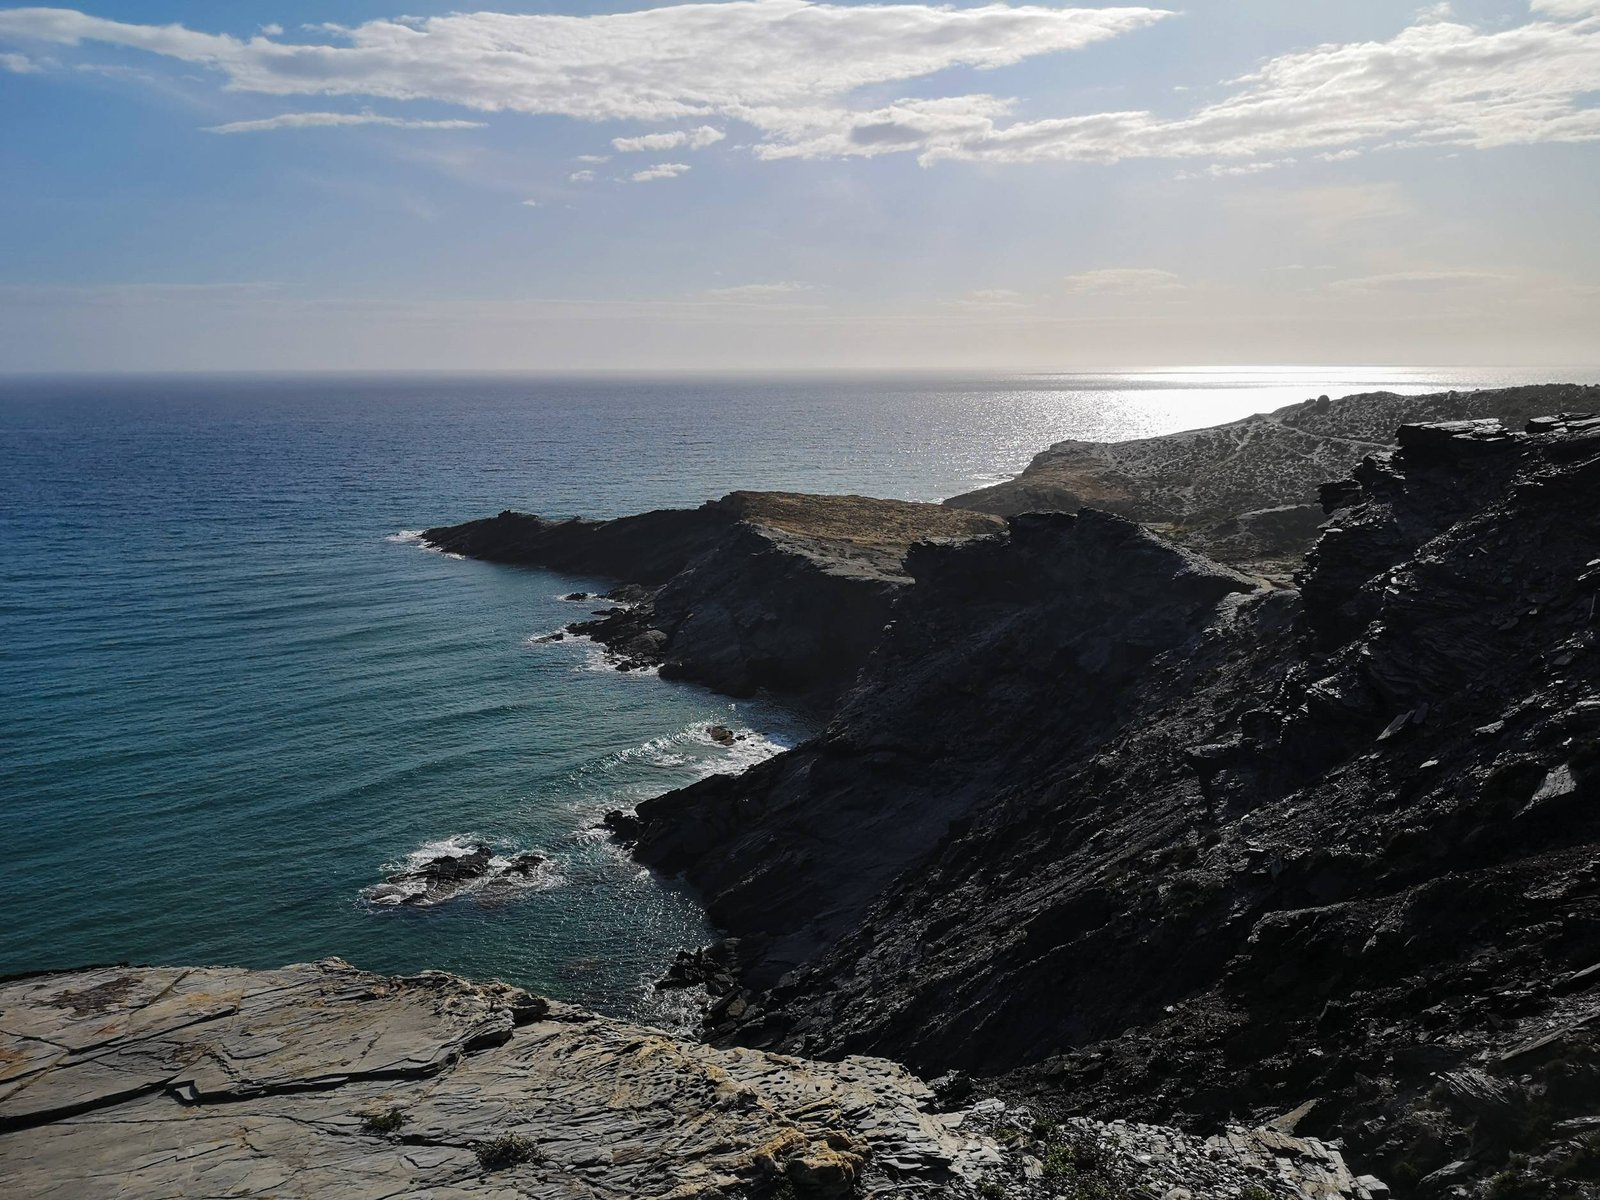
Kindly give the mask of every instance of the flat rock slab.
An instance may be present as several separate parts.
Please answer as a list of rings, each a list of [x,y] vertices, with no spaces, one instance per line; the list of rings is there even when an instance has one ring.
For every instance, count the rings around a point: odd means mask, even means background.
[[[925,1112],[928,1088],[895,1064],[863,1057],[823,1064],[747,1050],[720,1050],[534,998],[503,985],[477,985],[440,973],[385,979],[332,960],[277,970],[115,968],[33,977],[0,986],[0,1195],[86,1200],[98,1197],[304,1196],[383,1197],[394,1195],[625,1198],[743,1195],[751,1184],[780,1175],[806,1182],[799,1195],[940,1194],[977,1144]],[[522,1161],[486,1168],[479,1153],[498,1143]]]

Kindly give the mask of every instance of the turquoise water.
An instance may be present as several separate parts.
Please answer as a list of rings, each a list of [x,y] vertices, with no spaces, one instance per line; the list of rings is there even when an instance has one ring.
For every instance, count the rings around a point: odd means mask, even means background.
[[[1224,420],[1315,394],[1383,385],[1417,389],[1497,381],[1487,374],[1229,372],[996,379],[719,379],[313,378],[0,381],[0,861],[0,973],[109,961],[276,964],[336,954],[384,972],[434,967],[503,978],[616,1011],[658,1016],[645,983],[676,948],[707,933],[690,897],[640,871],[592,831],[598,814],[720,769],[736,770],[806,733],[780,708],[605,669],[582,643],[530,646],[529,640],[589,611],[557,597],[602,582],[468,562],[424,550],[402,532],[515,507],[551,514],[607,515],[702,500],[742,486],[932,499],[1010,475],[1051,440],[1145,435]],[[510,899],[464,898],[429,909],[373,909],[360,891],[427,846],[470,835],[548,855],[550,869]],[[703,735],[713,721],[750,733],[730,751]]]

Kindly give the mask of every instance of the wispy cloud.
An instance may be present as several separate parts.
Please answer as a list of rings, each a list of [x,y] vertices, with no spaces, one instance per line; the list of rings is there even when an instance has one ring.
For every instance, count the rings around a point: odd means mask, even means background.
[[[727,135],[722,131],[710,126],[701,126],[694,129],[615,138],[611,143],[615,150],[622,153],[644,151],[658,152],[678,148],[701,149],[724,139]]]
[[[590,169],[583,169],[569,174],[567,178],[569,183],[582,184],[593,182],[596,178],[596,172]]]
[[[630,178],[633,182],[640,183],[673,178],[683,175],[691,169],[689,165],[680,163],[661,163],[633,173]]]
[[[701,294],[706,298],[720,301],[739,302],[763,302],[787,300],[798,295],[815,291],[815,285],[797,281],[780,281],[753,283],[710,289]]]
[[[29,74],[38,72],[43,68],[25,55],[17,53],[0,53],[0,69],[17,74]]]
[[[1123,295],[1145,295],[1183,291],[1185,284],[1181,277],[1172,271],[1148,268],[1106,268],[1086,271],[1067,276],[1062,282],[1064,290],[1071,294]]]
[[[483,122],[453,119],[437,120],[423,120],[393,117],[367,112],[356,114],[325,112],[296,112],[260,119],[236,121],[220,125],[203,127],[203,131],[218,134],[232,134],[292,129],[356,126],[381,126],[406,129],[437,130],[459,130],[485,127]]]
[[[1411,292],[1440,292],[1499,285],[1508,282],[1512,278],[1500,273],[1466,270],[1418,270],[1365,276],[1334,281],[1327,285],[1332,290],[1342,292],[1394,293]]]

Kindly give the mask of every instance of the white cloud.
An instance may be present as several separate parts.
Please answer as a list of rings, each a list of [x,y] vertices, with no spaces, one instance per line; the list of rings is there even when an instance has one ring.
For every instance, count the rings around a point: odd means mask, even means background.
[[[611,160],[612,155],[588,154],[576,155],[576,161],[591,164],[602,164]]]
[[[265,36],[274,37],[280,36],[284,33],[284,29],[282,25],[275,23],[261,25],[259,32]]]
[[[1527,22],[1508,28],[1475,28],[1436,3],[1389,40],[1328,44],[1280,56],[1229,83],[1222,99],[1174,115],[1132,110],[1015,120],[1013,100],[986,94],[936,96],[851,108],[852,93],[935,75],[954,67],[995,68],[1137,32],[1173,14],[1148,7],[1081,9],[989,3],[963,9],[915,3],[848,5],[797,0],[726,0],[584,16],[477,12],[321,27],[322,41],[285,43],[266,33],[244,39],[184,28],[119,22],[60,8],[0,10],[0,36],[66,44],[94,41],[138,49],[215,70],[232,90],[281,95],[339,95],[442,102],[477,110],[563,115],[586,120],[666,121],[716,117],[755,126],[760,158],[917,154],[925,164],[947,159],[996,163],[1172,158],[1227,172],[1300,155],[1336,156],[1393,146],[1474,147],[1600,141],[1600,109],[1586,101],[1600,86],[1600,0],[1532,0]],[[692,145],[693,131],[618,138],[618,149],[659,150]]]
[[[861,86],[913,79],[955,66],[998,67],[1051,51],[1073,50],[1150,25],[1170,14],[1149,8],[1059,9],[993,3],[963,10],[918,4],[850,6],[795,0],[729,0],[587,16],[463,13],[420,19],[375,20],[349,28],[333,27],[336,44],[307,44],[202,33],[182,27],[122,23],[66,9],[34,8],[0,11],[0,34],[70,44],[88,40],[131,47],[218,69],[234,89],[283,95],[356,94],[403,100],[429,98],[487,111],[557,114],[583,118],[660,120],[839,97]]]
[[[289,129],[370,125],[409,129],[440,130],[483,128],[485,123],[466,120],[422,120],[392,117],[368,112],[353,114],[325,112],[300,112],[283,114],[263,119],[237,121],[215,126],[203,127],[203,131],[221,134],[231,134]]]
[[[761,302],[779,300],[815,290],[814,285],[797,281],[763,282],[710,289],[702,294],[709,299],[736,302]]]
[[[633,182],[646,182],[677,177],[686,173],[691,169],[689,165],[678,163],[661,163],[633,173],[630,177]]]
[[[1509,277],[1502,274],[1467,270],[1421,270],[1365,276],[1334,281],[1327,285],[1332,290],[1343,292],[1387,293],[1451,291],[1497,285],[1508,282]]]
[[[596,173],[592,170],[585,169],[570,173],[568,176],[568,182],[581,184],[593,182],[596,177]]]
[[[1143,295],[1181,291],[1185,286],[1181,277],[1171,271],[1147,268],[1105,268],[1076,273],[1065,278],[1062,283],[1067,292],[1077,294]]]
[[[611,144],[617,152],[662,151],[684,147],[691,149],[701,149],[724,139],[725,133],[711,126],[701,126],[694,129],[615,138]]]
[[[977,289],[948,303],[955,307],[976,312],[989,311],[1011,311],[1027,307],[1027,298],[1019,291],[1003,288]]]
[[[21,74],[37,73],[41,70],[40,66],[23,54],[13,53],[0,53],[0,68],[12,73]]]
[[[533,199],[524,199],[519,203],[523,206],[533,208],[537,208],[542,206],[542,204],[539,200]]]

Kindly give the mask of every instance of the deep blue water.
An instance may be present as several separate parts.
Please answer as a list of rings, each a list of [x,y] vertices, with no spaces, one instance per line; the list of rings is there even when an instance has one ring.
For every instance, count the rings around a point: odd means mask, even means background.
[[[707,931],[690,897],[637,869],[591,831],[598,814],[719,769],[736,769],[805,733],[782,709],[604,669],[582,644],[529,645],[527,641],[588,611],[556,597],[602,582],[468,562],[425,551],[400,532],[516,507],[548,514],[614,515],[755,486],[933,499],[1012,474],[1051,440],[1140,436],[1216,422],[1320,393],[1498,383],[1501,373],[1237,372],[995,379],[740,379],[314,378],[10,380],[0,388],[0,973],[102,961],[280,963],[333,955],[385,972],[433,967],[504,978],[616,1011],[650,1013],[644,979]],[[550,856],[550,872],[508,902],[465,898],[427,910],[373,909],[359,895],[392,865],[440,840],[471,835]],[[732,752],[703,736],[712,721],[751,732]]]

